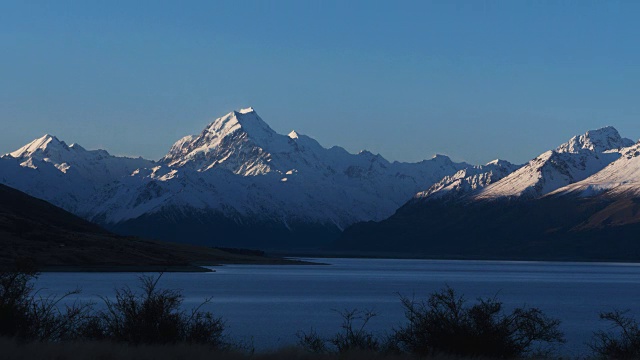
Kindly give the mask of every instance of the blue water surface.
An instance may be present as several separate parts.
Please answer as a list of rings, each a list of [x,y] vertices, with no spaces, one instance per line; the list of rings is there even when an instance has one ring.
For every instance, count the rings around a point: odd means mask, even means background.
[[[211,303],[203,308],[225,318],[230,338],[252,343],[258,350],[291,345],[297,341],[296,332],[314,330],[323,335],[328,336],[340,330],[341,318],[337,311],[355,309],[375,311],[378,315],[369,322],[369,330],[382,335],[404,323],[404,312],[399,300],[402,295],[424,300],[431,293],[449,285],[471,301],[479,297],[497,297],[509,309],[521,306],[539,307],[549,315],[562,319],[561,329],[566,333],[567,343],[558,350],[564,354],[574,356],[586,354],[593,330],[608,330],[608,324],[599,320],[598,313],[615,309],[629,309],[640,318],[640,264],[601,263],[417,260],[395,259],[306,259],[326,263],[330,265],[230,265],[216,268],[214,273],[165,273],[160,282],[161,287],[182,289],[186,307],[196,306],[207,298],[212,297]],[[100,302],[99,296],[112,296],[114,287],[137,286],[140,273],[45,273],[40,276],[36,287],[43,288],[42,294],[61,293],[79,287],[83,290],[78,300]]]

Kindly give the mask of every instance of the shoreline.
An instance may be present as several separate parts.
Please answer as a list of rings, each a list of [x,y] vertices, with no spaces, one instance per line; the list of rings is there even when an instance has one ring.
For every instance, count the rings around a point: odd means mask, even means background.
[[[41,273],[71,273],[76,272],[99,273],[114,273],[137,272],[164,272],[187,273],[191,272],[194,273],[215,272],[216,271],[202,266],[190,265],[179,265],[167,266],[141,265],[139,266],[133,265],[60,265],[44,266],[37,270]]]
[[[274,251],[273,255],[288,258],[336,259],[378,259],[401,260],[431,260],[454,261],[490,261],[513,262],[525,262],[570,263],[631,264],[636,264],[640,265],[640,259],[631,259],[609,258],[595,259],[570,257],[562,258],[528,257],[506,257],[498,256],[494,257],[480,256],[465,256],[443,255],[419,255],[403,253],[394,253],[390,254],[376,253],[362,253],[358,254],[341,252],[311,253],[303,252],[295,253]]]
[[[300,265],[313,265],[320,266],[329,264],[296,259],[276,258],[265,258],[258,260],[253,259],[245,261],[222,261],[215,263],[197,263],[181,265],[45,265],[38,268],[38,272],[43,273],[70,273],[75,272],[98,273],[115,273],[138,272],[152,272],[156,273],[160,272],[175,273],[198,273],[217,272],[210,267],[221,267],[227,265],[285,265],[289,266]]]
[[[333,259],[389,260],[400,260],[465,261],[515,263],[586,264],[611,265],[633,265],[640,266],[640,261],[618,260],[552,259],[516,259],[494,258],[470,258],[398,256],[355,256],[316,254],[293,255],[289,254],[282,258],[273,258],[266,261],[227,261],[215,263],[197,263],[185,265],[54,265],[42,266],[37,271],[41,273],[120,273],[157,273],[161,272],[172,273],[216,273],[215,267],[222,267],[228,265],[259,265],[263,266],[278,265],[293,266],[297,265],[312,266],[330,266],[329,262],[314,261],[312,260]]]

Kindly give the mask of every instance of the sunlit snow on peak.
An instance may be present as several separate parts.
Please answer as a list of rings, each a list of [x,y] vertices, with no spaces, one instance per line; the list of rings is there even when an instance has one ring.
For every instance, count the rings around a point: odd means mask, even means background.
[[[39,138],[34,140],[28,144],[15,151],[10,153],[11,156],[15,158],[20,158],[28,156],[39,151],[44,151],[50,146],[56,147],[60,147],[66,149],[67,145],[56,137],[48,134],[46,134]]]
[[[510,164],[511,166],[511,163],[505,160],[499,159],[495,159],[485,164],[485,166],[497,165],[506,164]]]
[[[450,161],[450,158],[448,156],[441,154],[434,154],[432,158],[431,158],[432,160],[441,161]]]
[[[634,142],[630,139],[622,138],[616,129],[610,125],[599,129],[587,131],[585,134],[573,137],[566,143],[559,146],[556,151],[570,153],[576,153],[584,151],[604,152],[610,150],[616,150],[633,145]]]

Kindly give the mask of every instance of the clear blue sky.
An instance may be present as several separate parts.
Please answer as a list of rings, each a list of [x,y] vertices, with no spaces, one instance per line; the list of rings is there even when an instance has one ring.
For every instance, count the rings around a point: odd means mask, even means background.
[[[91,148],[104,148],[116,154],[161,158],[176,139],[199,131],[214,118],[234,109],[251,106],[278,132],[287,133],[293,129],[313,137],[325,146],[340,145],[353,152],[366,148],[391,160],[416,161],[440,153],[479,164],[498,157],[521,163],[581,132],[607,125],[616,126],[624,136],[638,139],[640,128],[640,1],[385,1],[108,1],[4,1],[0,2],[0,153],[8,152],[45,133]]]

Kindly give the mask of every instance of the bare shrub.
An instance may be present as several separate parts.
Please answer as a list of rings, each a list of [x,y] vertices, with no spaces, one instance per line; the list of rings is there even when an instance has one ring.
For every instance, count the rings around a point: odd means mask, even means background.
[[[637,322],[631,317],[627,315],[628,311],[624,311],[614,310],[614,311],[600,314],[600,318],[611,323],[611,327],[615,332],[609,332],[599,331],[595,333],[590,347],[596,357],[604,359],[636,359],[640,358],[640,328]]]
[[[329,340],[337,349],[339,353],[343,353],[347,351],[358,350],[367,350],[378,351],[380,343],[373,334],[365,329],[366,326],[371,319],[377,315],[372,311],[346,310],[339,313],[343,319],[342,327],[343,331],[336,334]],[[359,321],[359,325],[355,324]]]
[[[301,332],[297,332],[298,341],[298,345],[310,352],[318,354],[327,353],[344,353],[358,351],[378,351],[380,348],[380,341],[370,332],[366,328],[368,322],[377,314],[370,310],[362,311],[356,309],[352,310],[337,311],[343,319],[341,326],[342,330],[331,337],[327,339],[323,338],[312,329],[309,333]]]
[[[55,341],[73,339],[77,337],[84,327],[84,323],[90,318],[93,304],[89,303],[84,304],[76,302],[60,307],[61,302],[70,296],[80,294],[80,289],[68,292],[61,296],[50,295],[46,296],[41,296],[39,291],[34,291],[33,283],[37,277],[37,272],[31,267],[18,264],[14,270],[0,272],[0,335],[7,337],[17,337],[23,339],[45,341]]]
[[[300,331],[296,333],[298,340],[298,346],[306,350],[311,353],[318,354],[324,354],[329,352],[327,345],[327,340],[322,338],[313,328],[308,332],[304,332]]]
[[[25,333],[28,326],[29,316],[28,312],[29,308],[29,302],[33,287],[32,280],[35,276],[35,273],[29,273],[14,271],[10,272],[0,272],[0,335],[7,337],[19,336]]]
[[[115,300],[103,298],[107,310],[100,311],[87,328],[85,333],[88,338],[101,339],[107,339],[134,344],[163,344],[181,342],[205,344],[218,348],[224,347],[224,321],[210,313],[200,311],[201,307],[211,301],[208,299],[196,308],[188,312],[180,308],[185,298],[179,290],[159,289],[158,284],[162,274],[156,277],[146,276],[140,276],[140,291],[137,292],[128,287],[115,290]]]
[[[563,334],[557,329],[561,321],[547,317],[541,310],[534,308],[517,308],[509,314],[504,313],[502,303],[494,299],[479,299],[477,303],[470,306],[466,306],[466,301],[462,296],[458,296],[452,288],[446,286],[442,291],[431,294],[427,301],[417,302],[406,297],[401,297],[402,304],[405,309],[405,316],[409,322],[406,326],[395,331],[394,338],[403,349],[422,356],[442,353],[460,356],[483,356],[495,358],[515,358],[531,353],[535,343],[545,343],[564,342]]]
[[[29,320],[29,326],[25,337],[42,341],[72,340],[79,337],[85,327],[85,323],[92,318],[93,307],[93,303],[82,303],[75,301],[70,304],[66,304],[61,307],[60,303],[68,297],[80,294],[80,289],[68,292],[61,296],[43,296],[35,295],[30,299],[28,312]]]

